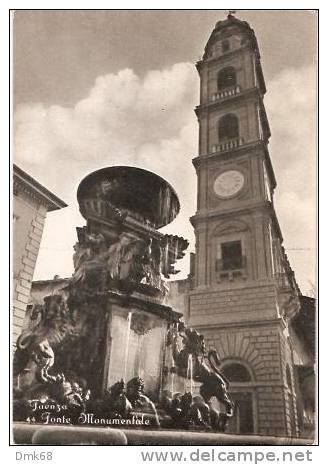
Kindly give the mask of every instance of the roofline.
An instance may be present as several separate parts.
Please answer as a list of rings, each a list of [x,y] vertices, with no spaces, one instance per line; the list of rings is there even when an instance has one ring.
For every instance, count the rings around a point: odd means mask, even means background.
[[[32,286],[35,285],[45,284],[54,283],[59,283],[67,281],[71,278],[67,277],[65,278],[55,278],[49,279],[33,280],[32,282]]]
[[[64,208],[68,206],[65,202],[58,197],[42,185],[31,176],[15,164],[13,164],[13,173],[15,177],[22,181],[30,187],[34,192],[38,194],[38,195],[47,206],[49,211],[60,210],[58,209]]]

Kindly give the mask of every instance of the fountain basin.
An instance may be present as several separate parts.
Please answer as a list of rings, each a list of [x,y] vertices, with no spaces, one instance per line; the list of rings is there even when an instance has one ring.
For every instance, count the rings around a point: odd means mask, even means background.
[[[116,208],[120,213],[128,214],[139,221],[150,225],[158,229],[170,223],[177,215],[180,209],[179,200],[173,188],[169,183],[159,176],[151,172],[138,168],[126,166],[116,166],[101,169],[90,174],[82,180],[78,188],[77,195],[81,213],[87,220],[92,215],[105,218],[114,214]]]

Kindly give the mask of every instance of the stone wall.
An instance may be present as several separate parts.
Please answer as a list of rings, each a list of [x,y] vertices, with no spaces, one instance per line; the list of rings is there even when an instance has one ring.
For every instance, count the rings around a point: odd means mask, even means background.
[[[245,365],[251,374],[253,380],[247,384],[232,383],[229,390],[233,393],[248,392],[253,395],[253,416],[255,433],[261,434],[297,436],[299,432],[297,413],[297,388],[295,380],[294,366],[296,353],[292,350],[294,345],[284,320],[280,318],[277,307],[277,295],[273,282],[269,280],[238,283],[231,283],[223,288],[219,285],[215,288],[199,287],[189,291],[189,300],[187,299],[185,285],[175,283],[168,304],[180,303],[179,311],[184,313],[188,325],[197,329],[205,336],[206,344],[209,349],[215,349],[223,366],[227,364],[237,362]],[[299,357],[305,357],[300,342],[297,347],[300,351]],[[288,369],[291,375],[289,383],[287,377]],[[179,290],[184,293],[179,296]]]
[[[276,295],[273,283],[266,282],[245,282],[241,288],[239,283],[232,284],[227,288],[226,283],[224,288],[206,288],[202,289],[198,288],[190,292],[190,302],[189,319],[188,324],[193,327],[200,327],[205,326],[247,321],[269,320],[277,317]]]
[[[13,256],[13,313],[13,341],[15,342],[22,329],[24,319],[26,312],[26,307],[29,300],[31,286],[35,267],[40,246],[47,211],[46,207],[35,200],[24,195],[24,193],[19,193],[19,195],[15,195],[13,203],[14,221],[14,229],[13,233],[14,237]]]
[[[253,410],[254,432],[263,435],[292,435],[289,418],[287,390],[283,371],[286,358],[284,350],[281,343],[283,335],[283,330],[279,322],[272,322],[268,324],[256,324],[256,325],[213,328],[203,331],[209,348],[216,349],[221,362],[221,368],[232,363],[239,363],[245,366],[250,373],[251,381],[243,383],[232,382],[229,390],[232,394],[238,392],[250,392],[253,396]]]
[[[183,279],[181,280],[169,281],[169,291],[165,299],[165,303],[170,306],[176,311],[182,313],[185,321],[187,321],[189,317],[189,295],[190,283],[189,279]]]

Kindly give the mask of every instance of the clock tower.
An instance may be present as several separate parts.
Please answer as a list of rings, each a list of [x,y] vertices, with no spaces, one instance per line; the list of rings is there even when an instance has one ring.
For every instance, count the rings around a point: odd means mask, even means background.
[[[248,23],[229,14],[227,19],[217,23],[206,45],[203,57],[197,64],[200,81],[200,102],[196,109],[199,126],[199,155],[193,160],[198,180],[197,211],[191,219],[196,238],[196,248],[189,302],[188,324],[198,329],[205,335],[208,346],[216,349],[221,360],[221,369],[230,381],[230,391],[236,405],[236,414],[230,426],[232,432],[296,436],[298,432],[296,408],[296,385],[293,369],[293,350],[289,333],[289,322],[299,310],[299,290],[282,245],[283,240],[274,206],[274,193],[276,181],[268,149],[270,130],[264,104],[266,90],[256,36]]]

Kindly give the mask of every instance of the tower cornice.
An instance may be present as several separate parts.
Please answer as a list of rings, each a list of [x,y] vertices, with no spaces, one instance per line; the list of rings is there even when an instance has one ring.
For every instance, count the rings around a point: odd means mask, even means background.
[[[232,103],[237,103],[241,100],[249,99],[253,99],[261,102],[261,107],[265,107],[262,103],[262,98],[263,96],[258,87],[253,87],[253,88],[242,90],[226,97],[221,98],[213,101],[209,101],[196,106],[195,110],[194,110],[198,118],[203,114],[209,111],[216,110],[221,107],[223,108],[227,107]]]
[[[255,203],[249,204],[245,207],[245,205],[240,205],[234,208],[230,208],[226,210],[208,209],[196,212],[194,216],[190,217],[190,221],[193,227],[198,227],[205,223],[209,220],[225,219],[240,215],[241,214],[253,214],[256,212],[260,212],[268,214],[272,218],[274,227],[279,238],[283,243],[283,238],[273,203],[269,201],[256,201]]]
[[[208,66],[213,66],[217,64],[218,62],[222,62],[226,61],[232,57],[236,55],[238,55],[242,52],[246,51],[251,53],[255,53],[256,58],[258,56],[257,55],[249,44],[246,44],[237,49],[233,49],[226,52],[223,55],[207,57],[203,57],[202,59],[197,61],[195,65],[199,73],[203,67]]]
[[[266,164],[268,169],[269,176],[270,176],[273,188],[275,188],[277,184],[273,168],[267,146],[266,142],[262,140],[259,140],[241,145],[235,148],[225,152],[219,152],[211,153],[204,155],[200,155],[194,158],[193,158],[192,162],[196,170],[203,166],[205,166],[209,163],[215,160],[225,161],[234,159],[243,155],[256,155],[256,151],[261,150],[264,152]]]

